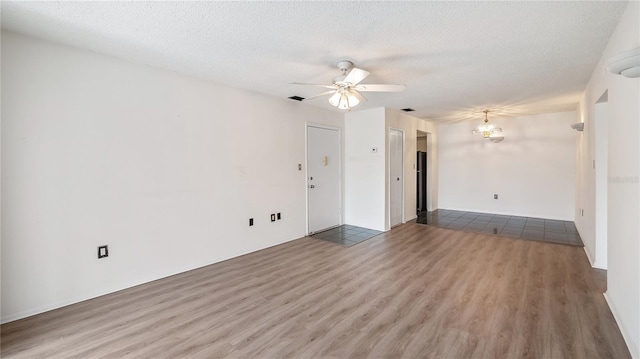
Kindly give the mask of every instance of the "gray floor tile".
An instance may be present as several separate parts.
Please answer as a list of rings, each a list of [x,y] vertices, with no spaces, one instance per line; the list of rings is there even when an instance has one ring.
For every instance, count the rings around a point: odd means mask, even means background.
[[[583,246],[582,242],[573,222],[567,221],[525,217],[519,216],[497,215],[482,213],[447,210],[439,210],[426,215],[420,214],[416,222],[450,229],[461,230],[492,235],[497,233],[501,236],[556,243]]]
[[[546,228],[545,226],[545,233],[565,234],[567,233],[565,229],[563,227],[562,229],[556,228]]]
[[[503,223],[507,223],[509,220],[506,218],[501,218],[495,217],[491,219],[490,222]]]
[[[525,225],[524,230],[535,231],[539,231],[544,232],[544,227],[542,226],[529,225]]]
[[[480,215],[476,217],[476,220],[485,220],[489,221],[494,218],[493,217],[492,215]]]
[[[344,225],[342,226],[325,231],[314,234],[311,237],[339,244],[348,247],[355,244],[374,237],[383,232],[370,229],[349,225]]]
[[[544,229],[559,229],[564,231],[566,229],[564,225],[562,224],[551,224],[545,223],[544,227],[546,228]]]
[[[553,233],[545,232],[544,237],[546,239],[555,240],[559,240],[568,241],[569,237],[565,234]]]
[[[514,224],[508,223],[503,227],[505,228],[516,229],[523,230],[525,228],[524,224]]]
[[[521,235],[523,231],[522,229],[506,228],[506,227],[502,229],[501,233],[516,234]]]

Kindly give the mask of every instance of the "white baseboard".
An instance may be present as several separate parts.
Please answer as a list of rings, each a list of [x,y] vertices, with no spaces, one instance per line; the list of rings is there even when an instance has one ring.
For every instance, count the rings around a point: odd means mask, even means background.
[[[607,270],[607,267],[602,265],[596,261],[597,262],[594,262],[590,255],[588,250],[586,246],[584,246],[583,249],[587,257],[589,262],[592,267],[598,269]]]
[[[586,255],[591,266],[594,267],[594,262],[590,255],[588,250],[586,246],[583,246],[583,249]]]
[[[640,353],[638,349],[634,343],[631,337],[624,327],[619,319],[620,317],[617,312],[615,308],[612,304],[606,291],[603,295],[605,299],[621,332],[621,333],[633,359],[640,359]]]

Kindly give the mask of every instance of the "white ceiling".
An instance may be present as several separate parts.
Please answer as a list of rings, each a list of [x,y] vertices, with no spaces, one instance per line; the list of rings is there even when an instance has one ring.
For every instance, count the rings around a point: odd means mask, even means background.
[[[416,109],[414,116],[441,121],[483,117],[482,110],[488,108],[494,111],[494,116],[531,114],[574,109],[627,3],[603,1],[551,2],[167,2],[2,2],[2,28],[91,50],[124,59],[210,80],[217,83],[285,98],[294,95],[309,97],[324,90],[288,84],[292,82],[328,83],[340,73],[334,65],[339,59],[348,59],[372,74],[362,83],[395,83],[408,85],[402,93],[365,93],[369,101],[353,110],[385,106],[399,109],[409,107]],[[305,103],[333,109],[324,97]]]

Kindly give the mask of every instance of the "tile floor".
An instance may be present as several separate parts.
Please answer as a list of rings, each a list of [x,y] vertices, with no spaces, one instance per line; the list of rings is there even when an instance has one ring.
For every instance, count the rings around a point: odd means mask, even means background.
[[[349,247],[378,235],[383,232],[365,228],[349,225],[343,225],[338,227],[314,234],[311,237],[320,239],[343,245],[344,246]]]
[[[573,222],[569,221],[553,220],[537,218],[513,216],[449,210],[437,210],[433,212],[421,212],[415,222],[445,228],[463,230],[501,236],[579,246],[584,246]]]

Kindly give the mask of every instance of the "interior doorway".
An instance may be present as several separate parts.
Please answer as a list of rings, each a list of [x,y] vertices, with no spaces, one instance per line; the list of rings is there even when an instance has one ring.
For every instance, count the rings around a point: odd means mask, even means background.
[[[416,149],[417,147],[416,160],[416,182],[417,186],[416,191],[416,211],[419,218],[420,214],[426,212],[428,209],[428,200],[427,195],[428,191],[427,154],[427,133],[418,130],[417,133]]]

